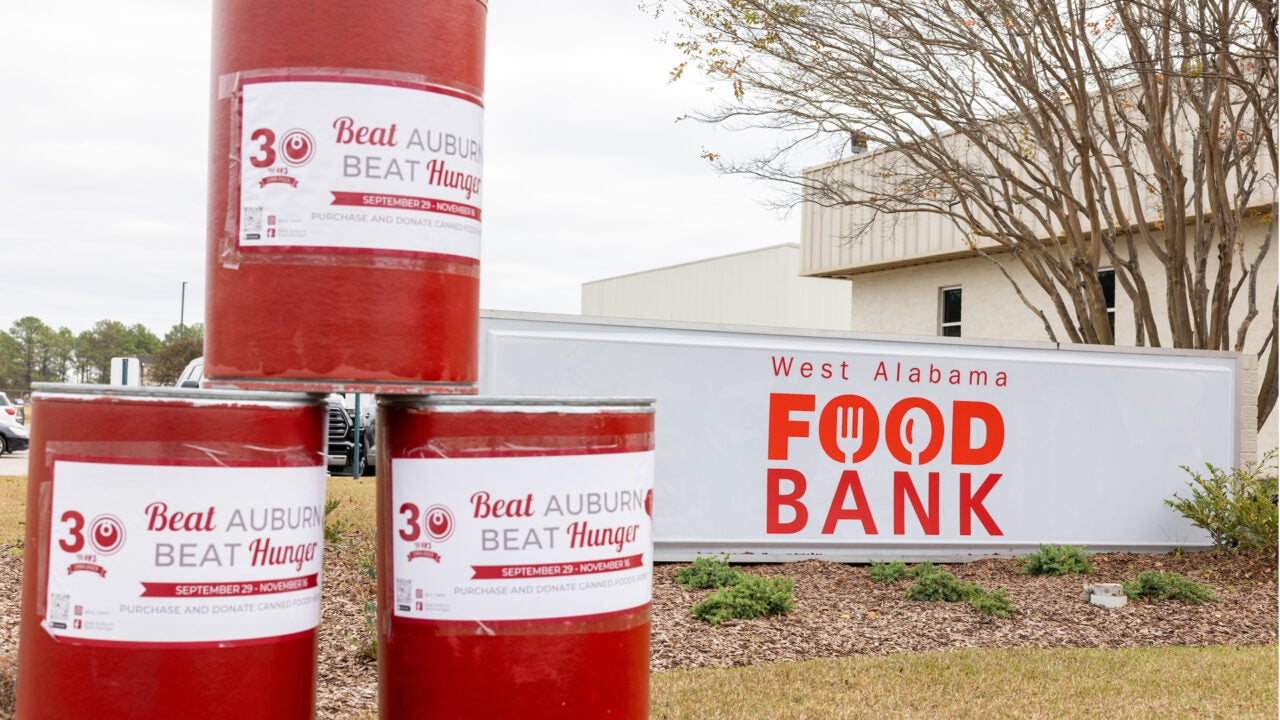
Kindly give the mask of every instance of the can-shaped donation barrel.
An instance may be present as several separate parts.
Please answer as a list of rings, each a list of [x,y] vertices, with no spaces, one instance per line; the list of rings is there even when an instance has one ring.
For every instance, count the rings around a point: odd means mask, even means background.
[[[295,390],[424,393],[473,392],[478,370],[476,351],[482,187],[482,92],[486,3],[482,0],[379,0],[373,3],[330,0],[216,0],[214,4],[213,79],[210,142],[205,375],[211,386]]]
[[[637,400],[513,399],[456,396],[429,398],[379,398],[378,423],[378,664],[380,717],[397,719],[511,717],[535,720],[599,717],[647,719],[652,555],[653,403]]]
[[[24,720],[113,719],[313,718],[326,474],[322,463],[326,413],[323,402],[305,394],[37,384],[33,400],[38,415],[30,449],[16,716]]]

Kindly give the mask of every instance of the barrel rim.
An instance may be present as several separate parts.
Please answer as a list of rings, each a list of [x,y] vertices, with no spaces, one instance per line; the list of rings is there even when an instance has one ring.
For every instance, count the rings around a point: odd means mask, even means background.
[[[32,384],[33,400],[60,397],[91,398],[104,397],[123,400],[266,403],[283,403],[301,405],[321,404],[324,400],[325,394],[310,392],[260,391],[162,386],[122,386],[87,384],[37,382]]]

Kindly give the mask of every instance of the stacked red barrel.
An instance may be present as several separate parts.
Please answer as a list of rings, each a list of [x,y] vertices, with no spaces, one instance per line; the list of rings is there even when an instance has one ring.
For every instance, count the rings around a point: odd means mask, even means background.
[[[211,112],[205,374],[214,386],[411,393],[475,392],[480,236],[485,2],[481,0],[279,0],[219,0],[214,11],[214,99]]]
[[[598,717],[647,718],[652,554],[653,411],[651,402],[601,399],[421,398],[383,398],[379,405],[379,456],[391,459],[378,476],[379,658],[379,704],[383,718],[525,718],[540,720]]]
[[[28,477],[24,579],[17,693],[17,717],[27,720],[50,718],[308,718],[313,717],[326,475],[321,461],[326,405],[306,394],[37,384]]]

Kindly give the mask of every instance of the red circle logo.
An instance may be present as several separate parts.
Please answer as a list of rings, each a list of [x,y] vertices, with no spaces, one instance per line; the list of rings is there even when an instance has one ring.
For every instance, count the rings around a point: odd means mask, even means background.
[[[454,517],[449,509],[442,505],[434,505],[425,510],[425,529],[428,535],[435,541],[442,541],[447,539],[452,535],[455,525]]]
[[[282,158],[288,164],[295,167],[307,164],[313,157],[315,150],[315,141],[311,135],[302,129],[294,129],[287,132],[283,137],[280,144]]]
[[[90,540],[95,549],[99,554],[110,555],[120,550],[125,540],[125,533],[123,523],[113,515],[99,515],[90,523]]]

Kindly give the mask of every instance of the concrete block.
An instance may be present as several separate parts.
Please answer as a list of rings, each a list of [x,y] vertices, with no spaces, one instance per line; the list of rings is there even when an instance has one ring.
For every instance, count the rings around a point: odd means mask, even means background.
[[[1127,605],[1127,597],[1123,595],[1115,596],[1101,595],[1093,594],[1091,598],[1090,602],[1096,605],[1111,608],[1118,608]]]
[[[1088,596],[1088,602],[1110,608],[1122,607],[1127,604],[1127,598],[1123,592],[1122,585],[1118,583],[1099,583],[1085,586],[1085,592]]]

